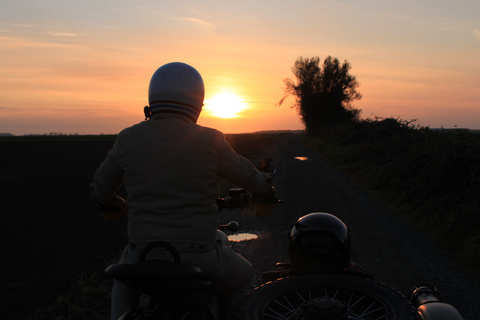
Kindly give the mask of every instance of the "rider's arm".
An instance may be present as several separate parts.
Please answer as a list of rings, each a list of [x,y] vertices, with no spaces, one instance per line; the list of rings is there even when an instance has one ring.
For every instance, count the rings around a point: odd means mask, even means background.
[[[250,161],[236,153],[231,147],[228,142],[224,140],[221,147],[221,152],[219,165],[220,171],[220,175],[224,178],[230,181],[236,185],[244,188],[255,195],[270,193],[272,188],[271,185],[271,177],[267,174],[258,171]]]
[[[113,204],[117,196],[117,193],[123,183],[123,171],[119,163],[118,156],[118,150],[119,142],[117,141],[107,155],[105,159],[94,174],[93,183],[90,185],[92,196],[97,203],[103,205]]]

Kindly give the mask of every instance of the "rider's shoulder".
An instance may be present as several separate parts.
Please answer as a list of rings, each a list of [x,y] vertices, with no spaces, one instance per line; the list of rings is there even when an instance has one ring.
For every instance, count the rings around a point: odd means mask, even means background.
[[[209,127],[203,126],[196,124],[198,125],[196,125],[198,129],[205,132],[205,133],[218,138],[224,138],[224,133],[216,129]]]
[[[203,141],[216,144],[225,141],[225,136],[223,132],[213,128],[193,123],[175,122],[177,123],[170,122],[164,125],[161,131],[165,134],[167,132],[175,131],[174,136],[183,136],[183,138],[191,137],[195,137],[195,140],[203,140]],[[120,131],[117,136],[117,140],[122,142],[133,140],[144,139],[149,136],[151,139],[158,131],[154,123],[149,120],[135,124]],[[185,133],[189,132],[189,134]]]

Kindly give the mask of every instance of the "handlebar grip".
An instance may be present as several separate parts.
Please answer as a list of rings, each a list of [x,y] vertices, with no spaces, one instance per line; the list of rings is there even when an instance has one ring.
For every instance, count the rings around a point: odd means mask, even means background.
[[[226,231],[235,232],[238,230],[239,226],[238,222],[234,221],[230,221],[228,224],[224,225],[219,225],[217,228],[222,231]]]

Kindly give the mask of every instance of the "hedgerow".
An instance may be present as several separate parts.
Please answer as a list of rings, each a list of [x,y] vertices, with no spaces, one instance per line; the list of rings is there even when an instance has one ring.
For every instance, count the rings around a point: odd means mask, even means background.
[[[316,136],[308,138],[308,143],[347,172],[370,191],[383,199],[414,225],[440,243],[459,263],[478,274],[477,267],[480,260],[480,195],[480,134],[466,130],[434,130],[416,125],[414,121],[408,121],[391,118],[377,118],[339,126],[324,127]]]

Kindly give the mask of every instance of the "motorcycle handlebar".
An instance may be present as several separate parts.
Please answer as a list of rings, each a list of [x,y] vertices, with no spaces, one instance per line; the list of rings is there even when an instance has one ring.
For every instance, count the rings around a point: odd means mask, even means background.
[[[228,224],[224,225],[218,225],[218,230],[224,231],[237,232],[239,226],[238,222],[234,221],[230,221]]]
[[[251,202],[252,195],[246,192],[246,190],[242,188],[233,188],[229,190],[229,196],[225,198],[219,198],[214,201],[217,206],[219,211],[225,208],[228,209],[236,209],[234,208],[243,209],[248,208]]]
[[[242,188],[230,188],[229,191],[229,196],[225,198],[219,198],[215,200],[219,213],[223,208],[232,209],[249,209],[254,204],[253,195]],[[257,170],[269,174],[272,178],[277,172],[277,163],[273,159],[269,158],[264,158],[259,161],[257,166]],[[275,196],[271,199],[272,203],[277,204],[283,202]]]
[[[215,199],[215,204],[217,205],[219,213],[223,209],[245,209],[249,210],[254,208],[256,203],[260,202],[267,203],[274,205],[282,203],[281,199],[277,197],[276,192],[266,197],[259,196],[258,198],[254,198],[253,194],[249,193],[243,188],[233,188],[229,190],[229,196],[225,198],[221,198]]]

